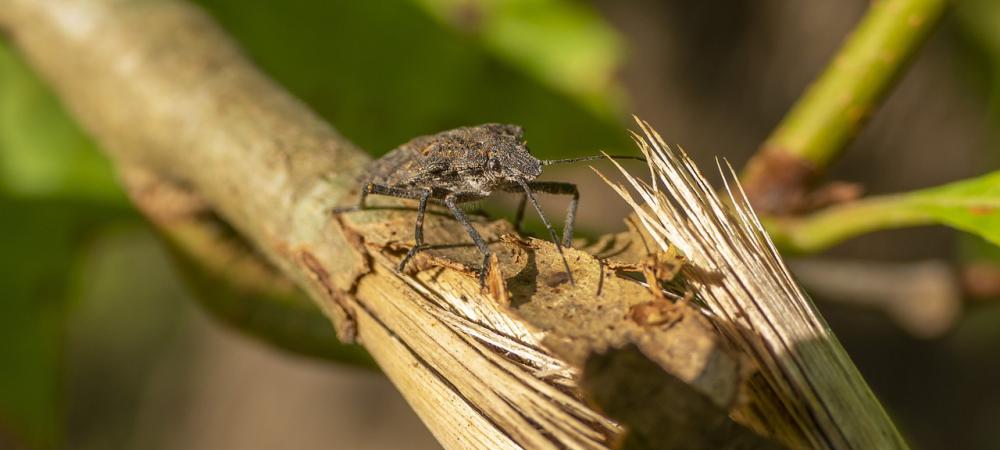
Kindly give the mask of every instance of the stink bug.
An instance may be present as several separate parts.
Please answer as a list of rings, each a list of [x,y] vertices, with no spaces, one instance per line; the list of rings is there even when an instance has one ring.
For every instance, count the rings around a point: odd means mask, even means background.
[[[402,272],[409,260],[418,252],[428,247],[423,240],[423,222],[428,200],[441,201],[464,227],[483,256],[483,264],[479,276],[480,285],[484,286],[489,264],[490,250],[458,205],[487,197],[495,191],[522,193],[514,224],[519,231],[527,201],[535,209],[559,252],[570,282],[575,283],[562,249],[572,245],[573,226],[580,194],[575,184],[562,182],[535,181],[546,165],[601,159],[603,156],[548,160],[539,160],[532,155],[526,145],[521,126],[491,123],[475,126],[458,128],[427,136],[417,137],[393,150],[371,164],[362,179],[363,185],[359,201],[356,206],[335,209],[337,213],[364,209],[366,197],[371,194],[419,200],[415,228],[415,244],[401,261],[396,269]],[[567,195],[572,196],[568,209],[561,242],[552,226],[541,210],[534,192]],[[640,157],[616,156],[612,158],[644,160]]]

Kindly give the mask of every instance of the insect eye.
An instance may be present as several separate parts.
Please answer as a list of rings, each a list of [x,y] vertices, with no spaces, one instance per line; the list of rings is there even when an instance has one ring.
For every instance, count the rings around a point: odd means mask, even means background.
[[[489,170],[494,171],[499,171],[501,168],[501,164],[499,160],[494,158],[490,158],[487,164]]]

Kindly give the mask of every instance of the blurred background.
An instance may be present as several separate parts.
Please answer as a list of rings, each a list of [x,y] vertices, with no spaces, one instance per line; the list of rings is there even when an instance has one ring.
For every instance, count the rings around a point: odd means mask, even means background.
[[[0,359],[0,448],[147,449],[322,449],[438,448],[434,440],[378,370],[288,353],[227,325],[190,284],[163,241],[129,205],[96,145],[75,123],[7,41],[0,40]],[[717,0],[690,2],[671,0],[380,0],[198,0],[262,68],[363,148],[378,156],[414,136],[481,122],[510,122],[524,126],[532,151],[545,158],[635,151],[625,131],[634,112],[708,168],[717,154],[742,167],[869,6],[867,1]],[[959,276],[966,262],[996,259],[997,249],[977,239],[942,227],[873,233],[801,261],[795,266],[854,360],[916,449],[1000,448],[1000,303],[988,295],[969,296]],[[999,168],[1000,2],[989,0],[958,0],[870,124],[829,172],[829,178],[861,182],[868,193],[904,192],[986,173]],[[584,236],[619,230],[628,208],[585,167],[561,166],[543,176],[581,184],[582,198],[578,227]],[[510,198],[486,203],[496,215],[511,215]],[[546,199],[556,218],[565,205],[561,199]],[[902,302],[889,298],[901,285],[910,289]]]

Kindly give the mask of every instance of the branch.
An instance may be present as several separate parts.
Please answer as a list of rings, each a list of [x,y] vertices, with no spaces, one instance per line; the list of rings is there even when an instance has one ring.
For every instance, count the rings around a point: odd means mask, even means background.
[[[741,179],[755,207],[760,213],[785,213],[793,211],[804,195],[807,183],[841,151],[858,132],[887,93],[910,59],[938,22],[947,4],[947,0],[885,0],[874,2],[866,15],[822,74],[799,100],[747,165]]]
[[[633,346],[653,364],[640,366],[683,382],[684,392],[704,401],[656,405],[620,419],[625,423],[671,423],[670,408],[706,402],[716,409],[702,428],[680,427],[695,442],[735,442],[771,445],[717,413],[734,406],[740,381],[738,364],[705,319],[684,306],[665,303],[632,279],[603,274],[601,262],[583,251],[567,249],[578,285],[566,286],[555,248],[546,242],[508,237],[512,227],[506,222],[477,221],[483,237],[491,241],[510,294],[482,295],[472,271],[479,259],[472,247],[437,249],[414,260],[419,272],[403,277],[392,269],[407,246],[414,219],[413,211],[383,210],[332,217],[329,210],[347,202],[369,158],[251,65],[210,19],[188,4],[169,0],[68,0],[62,1],[2,0],[0,24],[84,126],[96,137],[120,171],[142,170],[197,197],[320,306],[332,320],[342,341],[360,341],[437,437],[449,448],[606,448],[623,437],[623,427],[585,402],[579,384],[580,372],[591,355]],[[426,220],[428,242],[451,242],[465,232],[453,221],[434,214]],[[632,309],[655,304],[669,321],[636,321]],[[619,370],[604,378],[597,371],[594,383],[620,383],[623,377],[651,375]],[[664,442],[654,433],[644,433],[641,441],[653,447]],[[163,205],[146,204],[142,208],[153,217]],[[591,367],[614,369],[616,357]]]

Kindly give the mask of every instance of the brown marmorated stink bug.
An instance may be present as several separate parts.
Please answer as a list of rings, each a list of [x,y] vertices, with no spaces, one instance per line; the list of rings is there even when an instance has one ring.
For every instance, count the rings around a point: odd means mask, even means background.
[[[415,244],[397,266],[401,273],[413,255],[429,247],[423,241],[423,223],[427,202],[432,199],[442,201],[454,216],[464,227],[484,257],[479,276],[480,285],[484,286],[489,266],[490,249],[458,205],[485,198],[495,191],[523,193],[515,218],[515,225],[519,231],[523,217],[526,201],[530,201],[559,251],[570,282],[574,283],[570,269],[563,253],[563,246],[571,247],[574,220],[579,200],[579,193],[576,184],[561,182],[535,181],[546,165],[601,159],[606,156],[596,156],[551,160],[539,160],[532,155],[526,145],[521,127],[514,125],[490,124],[458,128],[427,136],[417,137],[393,150],[371,164],[362,179],[363,185],[357,206],[334,209],[335,213],[365,209],[366,195],[375,194],[419,201],[415,226]],[[533,192],[568,195],[572,196],[568,209],[561,244],[551,224],[542,212]],[[617,159],[644,159],[636,156],[611,156]]]

